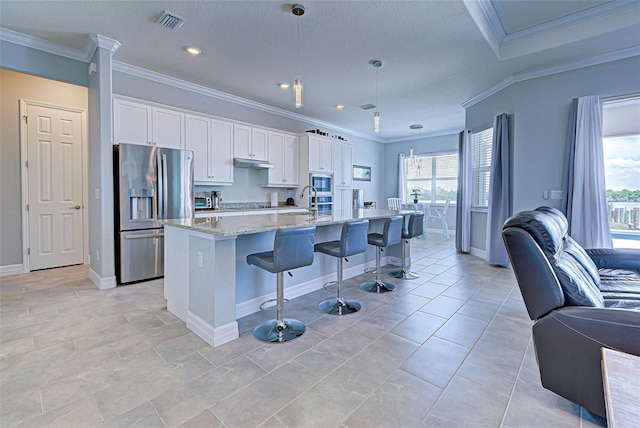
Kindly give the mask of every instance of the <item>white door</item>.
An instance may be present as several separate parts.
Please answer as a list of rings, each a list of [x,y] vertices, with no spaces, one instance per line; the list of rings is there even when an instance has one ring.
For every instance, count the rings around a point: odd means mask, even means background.
[[[29,269],[33,270],[77,264],[83,263],[82,151],[82,113],[59,109],[28,105],[27,110],[27,159],[29,246],[30,250]]]
[[[153,137],[154,145],[161,147],[176,149],[184,149],[184,113],[171,110],[153,107]]]
[[[186,149],[194,151],[194,156],[193,160],[194,166],[194,182],[206,182],[211,181],[211,174],[209,166],[210,158],[211,132],[209,118],[192,115],[186,115]]]

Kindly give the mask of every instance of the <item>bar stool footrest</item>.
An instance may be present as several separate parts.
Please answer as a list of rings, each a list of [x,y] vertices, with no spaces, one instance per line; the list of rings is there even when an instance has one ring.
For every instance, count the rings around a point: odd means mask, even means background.
[[[273,298],[275,299],[270,299],[265,301],[260,304],[259,309],[262,310],[271,310],[276,308],[277,304],[277,299]],[[289,303],[289,299],[283,299],[283,305]],[[265,307],[265,305],[269,304],[270,303],[275,303],[274,305]]]
[[[337,290],[337,288],[338,282],[336,281],[329,281],[322,285],[323,289],[324,289],[328,291],[333,291]]]

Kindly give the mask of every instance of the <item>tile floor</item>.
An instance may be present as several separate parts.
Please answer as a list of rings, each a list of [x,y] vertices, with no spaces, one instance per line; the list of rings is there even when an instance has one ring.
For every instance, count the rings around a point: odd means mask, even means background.
[[[296,341],[280,344],[263,344],[252,337],[251,328],[273,313],[258,313],[240,319],[241,338],[214,349],[185,328],[184,323],[166,311],[161,279],[99,292],[88,279],[85,265],[1,278],[0,292],[0,426],[195,427],[605,427],[606,422],[541,387],[531,340],[531,326],[511,270],[489,266],[475,256],[456,254],[451,241],[429,234],[426,239],[412,241],[413,268],[422,274],[414,281],[390,280],[398,286],[396,292],[378,295],[363,292],[356,286],[371,275],[365,274],[347,281],[346,297],[361,301],[363,310],[345,317],[325,315],[317,309],[318,302],[334,294],[322,289],[291,301],[286,308],[285,316],[305,321],[308,331]]]

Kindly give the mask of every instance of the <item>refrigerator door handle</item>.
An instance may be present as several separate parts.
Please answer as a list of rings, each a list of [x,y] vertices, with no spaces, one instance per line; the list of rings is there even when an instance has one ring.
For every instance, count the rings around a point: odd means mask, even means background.
[[[168,213],[168,197],[169,199],[168,190],[168,185],[167,156],[164,152],[162,155],[162,175],[163,197],[163,219],[167,217]]]
[[[158,197],[157,208],[157,219],[163,219],[164,217],[163,208],[164,210],[164,181],[162,163],[162,159],[159,152],[156,155],[157,168],[156,166],[157,174]]]
[[[126,240],[138,239],[155,238],[163,237],[165,233],[158,233],[154,234],[143,234],[129,235],[125,235],[122,237]]]

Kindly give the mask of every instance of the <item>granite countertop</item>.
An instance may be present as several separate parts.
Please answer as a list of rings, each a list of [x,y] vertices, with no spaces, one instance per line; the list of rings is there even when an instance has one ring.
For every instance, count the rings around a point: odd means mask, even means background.
[[[271,231],[281,228],[290,228],[311,225],[323,226],[334,224],[340,224],[350,220],[365,219],[373,220],[391,217],[396,215],[413,214],[413,210],[401,210],[397,211],[377,209],[368,209],[352,210],[348,210],[335,212],[329,216],[320,215],[317,219],[310,219],[308,214],[289,213],[283,214],[263,214],[248,216],[207,217],[203,218],[163,220],[164,225],[176,227],[219,236],[236,236]]]
[[[250,206],[243,206],[225,207],[216,210],[212,209],[196,209],[194,213],[201,214],[210,214],[214,215],[217,213],[231,213],[235,212],[258,211],[271,211],[291,209],[306,209],[306,207],[299,206],[293,205],[278,205],[277,207],[265,206],[257,206],[254,205]]]

